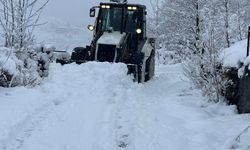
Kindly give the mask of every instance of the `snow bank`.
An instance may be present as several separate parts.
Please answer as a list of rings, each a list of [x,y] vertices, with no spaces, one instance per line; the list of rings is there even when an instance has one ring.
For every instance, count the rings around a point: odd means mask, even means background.
[[[233,67],[237,68],[241,67],[239,66],[240,62],[244,62],[246,57],[247,45],[247,40],[242,40],[244,41],[237,42],[233,45],[231,47],[227,48],[222,51],[222,55],[221,56],[223,60],[223,66],[227,68]]]

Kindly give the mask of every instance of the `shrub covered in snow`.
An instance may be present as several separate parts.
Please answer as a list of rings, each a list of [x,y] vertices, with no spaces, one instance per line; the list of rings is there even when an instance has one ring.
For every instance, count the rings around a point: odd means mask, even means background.
[[[30,47],[27,49],[18,49],[4,48],[0,48],[0,86],[6,87],[23,86],[28,86],[26,85],[33,86],[39,84],[41,80],[43,77],[47,77],[48,75],[49,64],[53,61],[54,57],[53,56],[53,52],[55,48],[51,46],[38,45],[34,47]]]
[[[226,81],[223,74],[224,70],[223,70],[221,61],[222,60],[218,59],[218,52],[211,49],[206,49],[203,53],[199,55],[195,54],[192,55],[183,62],[184,70],[184,74],[191,80],[195,87],[196,87],[202,91],[204,96],[207,96],[210,101],[217,102],[222,101],[224,100],[222,96],[223,92],[225,88]]]
[[[0,48],[0,86],[5,86],[5,87],[10,85],[14,75],[16,74],[17,70],[17,64],[19,64],[20,60],[19,62],[16,56],[14,55],[12,50],[10,49],[4,48]]]
[[[37,60],[38,66],[37,70],[41,78],[42,77],[47,77],[48,75],[49,65],[54,59],[53,50],[54,52],[56,48],[54,46],[50,45],[39,45],[35,48],[36,52],[36,53],[33,59]]]

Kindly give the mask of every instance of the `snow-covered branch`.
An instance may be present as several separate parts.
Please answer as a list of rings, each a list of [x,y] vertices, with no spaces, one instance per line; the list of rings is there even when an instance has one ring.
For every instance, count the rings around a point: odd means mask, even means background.
[[[40,15],[45,6],[48,4],[49,0],[44,0],[42,3],[39,1],[40,6],[36,6],[38,5],[38,0],[0,0],[0,25],[3,29],[4,30],[5,46],[7,47],[11,47],[15,46],[20,48],[24,48],[31,44],[34,40],[33,32],[35,27],[39,25],[39,21]]]

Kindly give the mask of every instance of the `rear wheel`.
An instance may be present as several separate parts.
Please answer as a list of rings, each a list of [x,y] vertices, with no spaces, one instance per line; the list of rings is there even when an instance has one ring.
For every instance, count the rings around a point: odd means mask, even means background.
[[[76,62],[78,64],[84,63],[84,62],[88,61],[90,57],[89,54],[88,50],[86,48],[80,47],[76,47],[73,51],[71,56],[71,60],[72,62]]]
[[[155,73],[155,50],[152,50],[150,57],[147,59],[146,64],[145,78],[145,82],[146,82],[153,78],[153,77]]]

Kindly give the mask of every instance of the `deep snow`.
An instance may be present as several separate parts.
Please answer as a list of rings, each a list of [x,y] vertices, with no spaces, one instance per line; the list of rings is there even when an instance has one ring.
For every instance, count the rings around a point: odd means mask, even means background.
[[[91,62],[79,66],[74,64],[62,66],[58,64],[52,64],[49,77],[40,85],[34,88],[28,88],[20,87],[9,89],[0,88],[0,150],[118,150],[212,150],[235,149],[242,150],[249,149],[250,132],[245,131],[250,124],[250,114],[237,115],[235,106],[227,106],[223,104],[213,104],[206,102],[206,98],[201,95],[199,90],[192,89],[187,78],[183,75],[181,64],[173,65],[157,65],[156,76],[152,81],[142,84],[132,83],[132,77],[126,75],[126,66],[122,64],[99,63]],[[91,32],[87,31],[85,26],[92,23],[83,17],[83,26],[75,25],[73,21],[80,18],[75,10],[68,12],[61,7],[52,11],[61,0],[56,0],[50,7],[51,11],[47,11],[47,15],[53,17],[41,18],[49,22],[44,26],[38,27],[36,33],[39,43],[51,44],[56,46],[57,50],[65,50],[70,51],[77,46],[83,46],[89,43]],[[88,14],[89,8],[83,9],[79,6],[76,10],[82,10],[84,15]],[[61,16],[64,20],[58,17],[62,11],[72,17]],[[72,1],[64,0],[63,4],[68,8],[67,3]],[[229,65],[236,65],[237,62]],[[69,15],[73,13],[77,15]]]
[[[22,88],[6,89],[1,89],[0,112],[0,150],[13,150],[17,149],[24,150],[113,150],[121,149],[136,150],[163,150],[167,149],[176,150],[180,150],[184,149],[189,150],[215,150],[230,149],[233,144],[236,148],[235,138],[250,124],[250,118],[249,114],[241,115],[235,114],[235,106],[226,106],[223,104],[211,104],[207,103],[197,90],[193,90],[190,86],[188,80],[183,76],[181,64],[165,66],[158,66],[155,78],[150,82],[143,84],[139,84],[132,82],[132,77],[126,75],[126,66],[122,64],[97,63],[92,62],[78,66],[74,64],[62,66],[58,64],[53,64],[48,78],[44,84],[33,89]],[[246,142],[249,137],[249,133],[245,131],[238,148],[242,149],[250,144]]]

